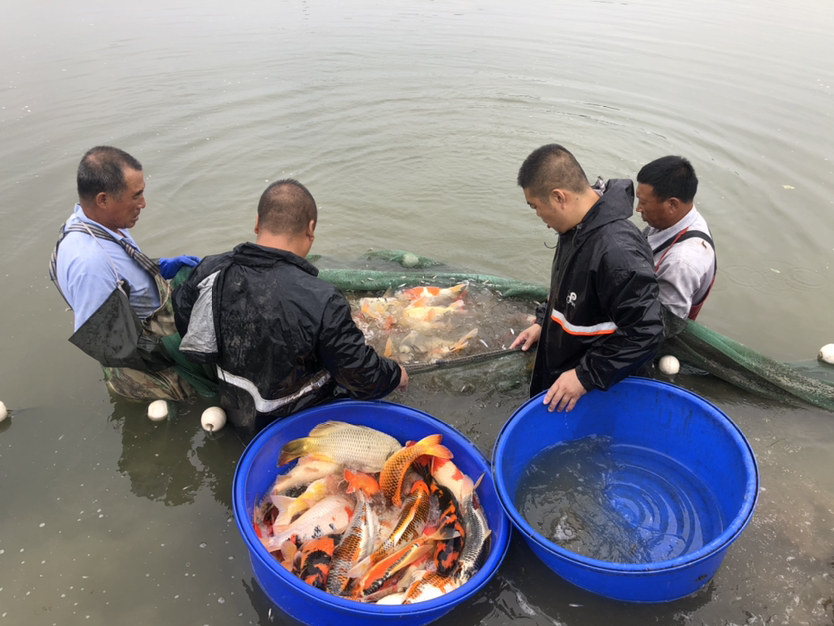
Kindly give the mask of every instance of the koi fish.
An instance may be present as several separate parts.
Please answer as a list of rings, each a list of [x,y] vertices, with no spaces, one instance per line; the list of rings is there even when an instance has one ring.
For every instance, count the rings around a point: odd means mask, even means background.
[[[455,286],[447,288],[442,288],[434,286],[424,287],[417,287],[405,290],[403,293],[409,300],[416,301],[436,306],[456,300],[464,296],[469,283],[464,282]]]
[[[336,595],[344,595],[350,580],[348,573],[357,562],[367,557],[372,552],[375,539],[378,533],[378,517],[365,498],[364,492],[357,491],[358,505],[348,528],[339,544],[334,552],[329,577],[327,581],[327,592]]]
[[[345,491],[348,493],[353,493],[359,490],[363,491],[367,496],[372,496],[379,492],[379,485],[377,481],[372,475],[361,472],[353,472],[349,469],[345,469],[344,474],[344,479],[348,482],[348,486]]]
[[[299,578],[318,589],[325,590],[330,570],[338,535],[330,534],[304,543],[300,552],[300,565],[298,573]]]
[[[270,498],[273,504],[280,512],[273,524],[277,526],[284,526],[290,524],[294,518],[302,513],[329,494],[334,494],[340,480],[334,473],[325,477],[318,479],[311,483],[301,495],[295,498],[283,495],[271,495]]]
[[[418,306],[412,305],[404,309],[401,317],[403,324],[407,326],[422,323],[420,326],[425,327],[453,313],[461,311],[464,307],[463,301],[458,300],[447,306]]]
[[[443,575],[438,572],[433,572],[423,571],[421,576],[411,584],[404,594],[402,604],[409,604],[433,599],[441,596],[459,587],[461,582],[447,575]]]
[[[267,549],[271,552],[280,548],[284,541],[295,536],[299,542],[303,542],[320,537],[327,534],[342,534],[348,526],[354,507],[353,502],[345,496],[335,495],[326,497],[314,505],[289,525],[273,527],[274,536],[261,539]]]
[[[278,463],[279,467],[303,455],[308,455],[315,459],[339,464],[370,473],[379,472],[388,458],[402,447],[395,438],[372,428],[335,421],[329,421],[318,425],[305,437],[291,441],[284,445]]]
[[[380,488],[384,495],[397,507],[402,506],[402,487],[407,473],[413,461],[418,457],[425,454],[446,459],[454,458],[452,452],[441,444],[443,435],[435,434],[424,438],[412,446],[399,449],[387,460],[381,469],[379,480]]]
[[[270,491],[271,494],[278,495],[294,487],[309,484],[319,479],[334,473],[340,469],[341,465],[338,463],[313,459],[309,457],[305,457],[300,459],[297,465],[285,474],[278,476]]]
[[[481,476],[472,488],[464,491],[461,506],[464,530],[466,534],[466,540],[458,562],[458,567],[454,575],[457,582],[461,585],[468,581],[478,570],[486,554],[485,547],[491,531],[488,527],[484,514],[477,500],[476,490],[484,476]]]
[[[457,566],[465,541],[466,533],[454,498],[449,490],[433,481],[431,485],[431,494],[437,498],[441,511],[440,520],[437,528],[441,530],[448,529],[454,531],[455,535],[447,539],[437,541],[432,557],[436,572],[443,576],[451,574]]]
[[[470,493],[474,489],[474,485],[471,479],[460,470],[451,460],[438,457],[434,457],[431,461],[431,476],[441,486],[448,489],[460,507],[466,494]]]
[[[413,352],[428,356],[430,360],[435,361],[462,350],[469,346],[469,341],[476,337],[479,329],[475,328],[467,333],[457,341],[448,340],[437,337],[432,337],[422,336],[413,329],[409,334],[405,336],[400,344],[399,351],[402,353],[409,354]]]
[[[389,579],[415,561],[423,557],[430,552],[437,537],[422,535],[373,565],[361,579],[355,591],[355,597],[366,598],[378,592]]]
[[[425,482],[421,478],[412,487],[411,492],[403,504],[403,509],[396,525],[390,535],[372,555],[370,560],[371,564],[378,562],[391,553],[401,544],[417,537],[425,528],[428,517],[431,499],[429,489]]]

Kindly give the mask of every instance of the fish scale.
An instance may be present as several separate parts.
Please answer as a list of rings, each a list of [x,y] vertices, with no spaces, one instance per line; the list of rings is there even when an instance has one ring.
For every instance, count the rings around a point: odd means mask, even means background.
[[[308,436],[291,441],[284,445],[278,463],[281,466],[295,459],[306,455],[315,459],[339,463],[348,467],[369,473],[379,472],[388,458],[403,446],[393,437],[374,429],[337,421],[329,421],[316,426]]]

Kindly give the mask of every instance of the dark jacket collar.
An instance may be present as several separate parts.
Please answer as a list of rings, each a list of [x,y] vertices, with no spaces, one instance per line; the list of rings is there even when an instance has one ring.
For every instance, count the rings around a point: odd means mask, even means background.
[[[250,242],[246,242],[235,247],[233,251],[233,263],[255,267],[272,267],[280,263],[284,263],[297,266],[304,271],[314,276],[318,276],[319,270],[305,259],[289,251],[261,246]]]
[[[614,221],[630,218],[633,214],[634,196],[634,189],[632,181],[628,179],[612,179],[606,182],[606,191],[588,212],[580,223],[573,229],[577,237],[581,239],[586,237],[588,233]]]

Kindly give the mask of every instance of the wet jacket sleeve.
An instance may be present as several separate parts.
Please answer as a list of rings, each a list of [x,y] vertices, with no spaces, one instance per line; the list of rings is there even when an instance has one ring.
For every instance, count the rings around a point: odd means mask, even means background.
[[[581,359],[576,369],[577,376],[586,390],[597,389],[607,389],[627,376],[635,373],[656,354],[663,339],[663,325],[656,278],[648,258],[640,249],[644,242],[634,241],[631,246],[627,240],[622,245],[611,246],[603,256],[596,275],[596,282],[601,304],[617,327],[615,332],[602,338],[591,347]]]
[[[378,355],[374,349],[366,344],[364,335],[352,319],[350,305],[342,294],[334,294],[327,303],[323,316],[317,351],[319,359],[340,386],[346,389],[351,396],[357,399],[375,399],[383,397],[395,389],[400,384],[401,368],[395,361]]]

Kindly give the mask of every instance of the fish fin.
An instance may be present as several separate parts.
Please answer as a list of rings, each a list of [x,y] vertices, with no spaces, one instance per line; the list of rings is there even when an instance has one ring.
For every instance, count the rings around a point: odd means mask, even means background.
[[[280,526],[286,526],[290,524],[294,515],[299,511],[293,511],[291,507],[296,500],[296,498],[280,495],[273,495],[271,498],[273,504],[280,512],[273,523],[273,527]]]
[[[391,358],[394,353],[394,347],[393,342],[391,337],[389,336],[387,339],[383,355],[387,358]]]
[[[309,433],[308,438],[313,439],[323,437],[332,433],[334,430],[346,427],[351,425],[346,423],[346,422],[334,420],[329,420],[314,427]]]
[[[440,444],[438,444],[426,448],[424,452],[425,454],[445,459],[450,459],[454,458],[454,454],[446,447]]]
[[[372,564],[371,558],[372,554],[355,563],[346,573],[347,578],[361,578],[365,575]]]
[[[309,443],[309,438],[301,438],[289,442],[283,446],[279,459],[278,464],[279,467],[284,465],[304,455]]]

